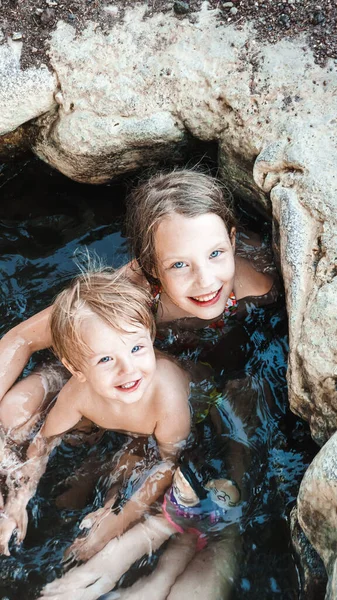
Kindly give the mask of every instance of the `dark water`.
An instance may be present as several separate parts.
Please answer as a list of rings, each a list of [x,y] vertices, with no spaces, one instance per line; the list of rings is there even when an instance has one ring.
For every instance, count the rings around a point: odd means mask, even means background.
[[[315,451],[305,425],[287,411],[286,367],[288,346],[284,303],[282,297],[278,304],[265,308],[248,307],[248,316],[228,332],[226,344],[216,349],[216,386],[221,390],[223,411],[218,411],[218,435],[227,435],[229,428],[240,443],[243,435],[248,436],[248,444],[253,456],[245,475],[251,499],[250,507],[242,533],[243,544],[242,561],[233,596],[235,600],[275,599],[292,600],[299,596],[299,580],[290,542],[288,520],[302,476]],[[126,245],[121,233],[126,182],[97,187],[75,184],[36,161],[32,161],[13,170],[11,178],[6,171],[0,181],[1,196],[0,217],[0,250],[1,311],[0,334],[4,333],[13,325],[48,305],[55,295],[76,271],[72,256],[76,248],[86,247],[104,257],[107,263],[118,266],[127,260]],[[25,542],[18,548],[12,543],[10,557],[0,558],[0,598],[12,600],[34,599],[44,584],[61,574],[60,560],[65,549],[76,535],[83,511],[57,510],[54,498],[60,490],[60,484],[87,455],[89,451],[85,446],[75,450],[63,443],[53,454],[36,495],[29,505],[29,527]],[[109,457],[121,444],[120,436],[109,435],[102,444],[102,451]]]

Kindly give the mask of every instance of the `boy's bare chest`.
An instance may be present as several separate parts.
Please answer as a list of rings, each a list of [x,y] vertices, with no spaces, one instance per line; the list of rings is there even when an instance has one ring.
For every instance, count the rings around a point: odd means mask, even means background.
[[[96,399],[94,403],[87,403],[83,415],[97,425],[103,428],[112,430],[132,435],[136,435],[149,436],[153,434],[156,426],[157,418],[151,405],[140,405],[136,407],[131,405],[127,405],[120,407],[106,401]]]

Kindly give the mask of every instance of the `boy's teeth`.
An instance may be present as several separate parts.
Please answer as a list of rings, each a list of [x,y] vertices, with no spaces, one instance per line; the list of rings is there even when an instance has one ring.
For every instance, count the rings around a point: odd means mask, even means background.
[[[133,387],[136,383],[136,381],[132,381],[134,382],[129,382],[120,386],[122,388],[128,389],[129,388]]]
[[[199,297],[194,297],[194,299],[200,302],[206,302],[212,300],[217,295],[218,291],[217,291],[210,294]]]

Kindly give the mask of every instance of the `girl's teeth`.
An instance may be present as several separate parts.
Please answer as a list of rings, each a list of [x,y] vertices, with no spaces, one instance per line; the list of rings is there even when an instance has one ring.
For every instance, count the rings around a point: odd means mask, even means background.
[[[132,381],[134,382],[129,382],[120,386],[121,388],[126,389],[133,387],[136,383],[136,381]]]
[[[205,296],[198,297],[194,297],[194,299],[200,302],[206,302],[212,300],[217,295],[218,291],[217,291],[213,293]]]

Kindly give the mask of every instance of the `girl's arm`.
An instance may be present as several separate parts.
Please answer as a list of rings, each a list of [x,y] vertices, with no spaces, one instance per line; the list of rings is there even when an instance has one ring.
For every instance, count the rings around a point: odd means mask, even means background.
[[[49,323],[49,318],[51,311],[51,306],[18,325],[5,334],[0,341],[0,401],[12,386],[21,373],[23,369],[34,352],[51,346],[51,335]]]

